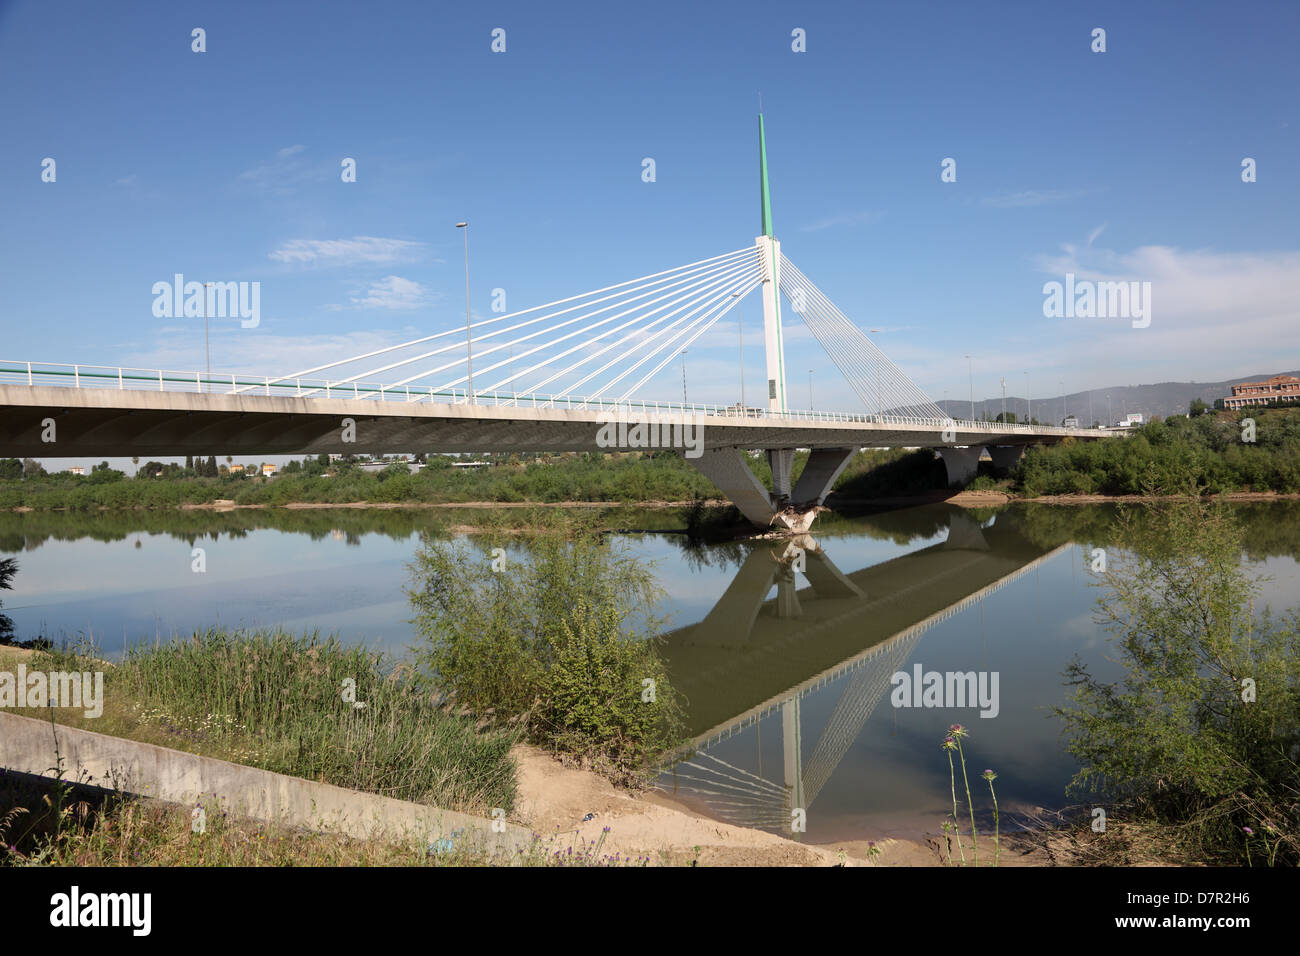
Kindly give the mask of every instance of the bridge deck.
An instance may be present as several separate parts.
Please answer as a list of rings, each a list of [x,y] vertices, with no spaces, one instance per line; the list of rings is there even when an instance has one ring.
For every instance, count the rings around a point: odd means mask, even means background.
[[[1088,440],[1107,436],[1094,430],[809,411],[773,413],[749,408],[747,416],[730,407],[657,402],[593,403],[540,396],[478,397],[477,402],[441,403],[419,395],[408,401],[399,392],[382,396],[348,392],[348,397],[304,396],[233,391],[229,382],[225,394],[120,388],[0,384],[0,456],[97,457],[136,455],[143,457],[222,454],[253,455],[283,454],[423,452],[616,451],[596,440],[602,425],[614,420],[701,428],[703,448],[817,448],[1018,445],[1056,442],[1068,436]],[[55,442],[42,441],[48,418],[55,422]],[[355,441],[345,441],[345,418],[355,423]]]

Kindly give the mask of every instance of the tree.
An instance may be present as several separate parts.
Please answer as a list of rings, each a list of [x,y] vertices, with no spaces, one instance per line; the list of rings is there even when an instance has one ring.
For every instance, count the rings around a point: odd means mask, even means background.
[[[1099,619],[1114,636],[1125,674],[1115,683],[1094,676],[1077,660],[1066,670],[1067,682],[1074,687],[1071,704],[1054,710],[1064,720],[1069,750],[1082,764],[1072,787],[1131,801],[1140,813],[1177,829],[1161,833],[1165,846],[1191,845],[1202,862],[1250,863],[1252,847],[1268,861],[1293,866],[1300,860],[1300,830],[1295,813],[1296,753],[1300,745],[1300,615],[1277,619],[1253,612],[1261,589],[1253,573],[1242,566],[1243,528],[1226,507],[1191,498],[1150,508],[1139,517],[1123,512],[1115,530],[1116,557],[1105,575],[1105,593],[1098,603]]]
[[[16,458],[0,459],[0,480],[17,480],[21,479],[23,471],[22,462]]]
[[[1189,417],[1197,417],[1206,413],[1208,409],[1207,405],[1200,399],[1196,398],[1191,401],[1189,405]]]
[[[194,468],[194,460],[192,455],[187,454],[186,458],[185,469],[188,471],[192,471]]]
[[[12,589],[11,580],[18,570],[16,559],[10,558],[0,559],[0,589],[7,590]],[[12,620],[6,615],[0,613],[0,644],[10,643],[14,635]],[[1,607],[4,602],[0,602]]]
[[[215,455],[210,455],[206,461],[204,473],[207,477],[218,477],[218,471],[216,463]]]
[[[30,458],[23,458],[23,474],[24,478],[43,476],[47,473],[40,462]]]

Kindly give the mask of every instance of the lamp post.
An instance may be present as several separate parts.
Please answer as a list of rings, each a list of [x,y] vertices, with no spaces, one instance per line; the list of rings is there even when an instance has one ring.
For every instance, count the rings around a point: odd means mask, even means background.
[[[1064,394],[1063,381],[1058,381],[1058,387],[1061,391],[1062,401],[1062,423],[1064,426],[1064,419],[1068,417],[1068,410],[1065,392]]]
[[[814,410],[813,395],[813,382],[812,378],[813,374],[813,370],[809,368],[809,409],[810,411]]]
[[[743,324],[741,319],[740,292],[734,292],[731,297],[736,300],[738,331],[738,337],[740,368],[740,392],[741,396],[740,413],[742,417],[746,416],[745,397],[744,370],[743,347]]]
[[[883,401],[881,391],[881,372],[879,362],[876,363],[876,376],[878,407],[878,419],[883,423]],[[876,328],[870,330],[872,334],[878,334],[883,330]]]
[[[1006,382],[1005,377],[1001,377],[1000,381],[1002,392],[1002,420],[1003,424],[1007,424],[1006,407]]]
[[[1032,423],[1032,403],[1029,394],[1029,386],[1028,371],[1026,370],[1023,374],[1025,375],[1026,391],[1027,410],[1026,423]]]
[[[466,309],[467,351],[467,391],[469,403],[476,405],[472,379],[472,346],[470,316],[469,280],[468,257],[468,221],[456,222],[456,227],[464,230],[465,269]]]
[[[682,349],[680,354],[682,358],[682,374],[683,396],[683,406],[685,406],[687,402],[686,362],[687,349]]]
[[[975,418],[973,396],[973,369],[971,357],[968,353],[965,357],[968,359],[968,367],[969,385],[970,391],[969,395],[970,401],[970,420],[973,422]]]

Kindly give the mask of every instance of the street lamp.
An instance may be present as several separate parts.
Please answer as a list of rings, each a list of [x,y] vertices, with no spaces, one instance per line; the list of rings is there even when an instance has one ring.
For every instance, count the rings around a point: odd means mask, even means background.
[[[878,408],[878,419],[883,423],[883,403],[881,391],[881,372],[880,365],[877,361],[876,369]],[[870,330],[872,334],[878,334],[883,330],[876,328]]]
[[[1032,403],[1029,394],[1029,386],[1028,371],[1026,370],[1023,374],[1025,375],[1026,391],[1027,410],[1026,423],[1032,423]]]
[[[470,317],[469,279],[468,258],[468,221],[457,222],[455,227],[464,229],[465,269],[466,309],[467,348],[467,387],[468,401],[472,404],[476,404],[474,394],[472,378],[472,347]]]
[[[686,359],[687,349],[682,349],[680,353],[682,358],[682,373],[683,395],[683,411],[687,401],[686,367]]]
[[[740,300],[740,292],[734,292],[731,297],[736,300],[738,331],[738,336],[740,367],[740,381],[741,403],[740,412],[742,417],[746,415],[745,398],[744,370],[743,347],[743,326],[741,318]]]
[[[1003,424],[1007,424],[1006,407],[1006,381],[1004,376],[1000,380],[1002,392],[1002,420]]]
[[[968,359],[968,370],[970,393],[970,420],[973,422],[975,418],[973,396],[973,367],[971,361],[971,357],[968,353],[965,357]]]
[[[813,373],[813,369],[808,369],[809,377],[809,411],[814,410],[813,395],[813,383],[812,379]]]
[[[1061,391],[1062,403],[1062,423],[1064,426],[1064,419],[1068,417],[1068,411],[1065,392],[1064,394],[1063,381],[1058,381],[1058,387]]]

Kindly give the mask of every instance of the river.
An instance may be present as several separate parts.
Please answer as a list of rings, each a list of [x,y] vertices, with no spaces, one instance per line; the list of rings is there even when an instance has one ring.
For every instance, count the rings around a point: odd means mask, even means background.
[[[663,646],[674,685],[683,693],[695,754],[659,776],[660,787],[720,820],[788,832],[792,806],[804,810],[807,840],[820,843],[936,832],[951,803],[948,762],[939,745],[952,722],[970,729],[965,745],[977,807],[989,806],[982,770],[996,770],[998,798],[1007,825],[1071,804],[1064,790],[1077,766],[1065,750],[1051,708],[1065,700],[1062,671],[1076,655],[1101,677],[1118,677],[1107,633],[1094,619],[1106,575],[1095,572],[1095,548],[1106,545],[1113,507],[1017,505],[979,511],[935,504],[857,517],[822,520],[811,538],[692,546],[666,512],[621,511],[618,536],[655,568],[671,623]],[[111,658],[133,641],[214,626],[318,631],[401,655],[416,639],[403,589],[421,533],[475,522],[472,512],[332,510],[0,515],[0,557],[16,556],[21,567],[3,601],[18,637],[91,638]],[[1275,612],[1300,607],[1300,502],[1251,502],[1231,506],[1246,525],[1248,565],[1264,579],[1263,599]],[[931,672],[979,675],[985,699],[942,700],[940,707],[894,689],[901,679]]]

